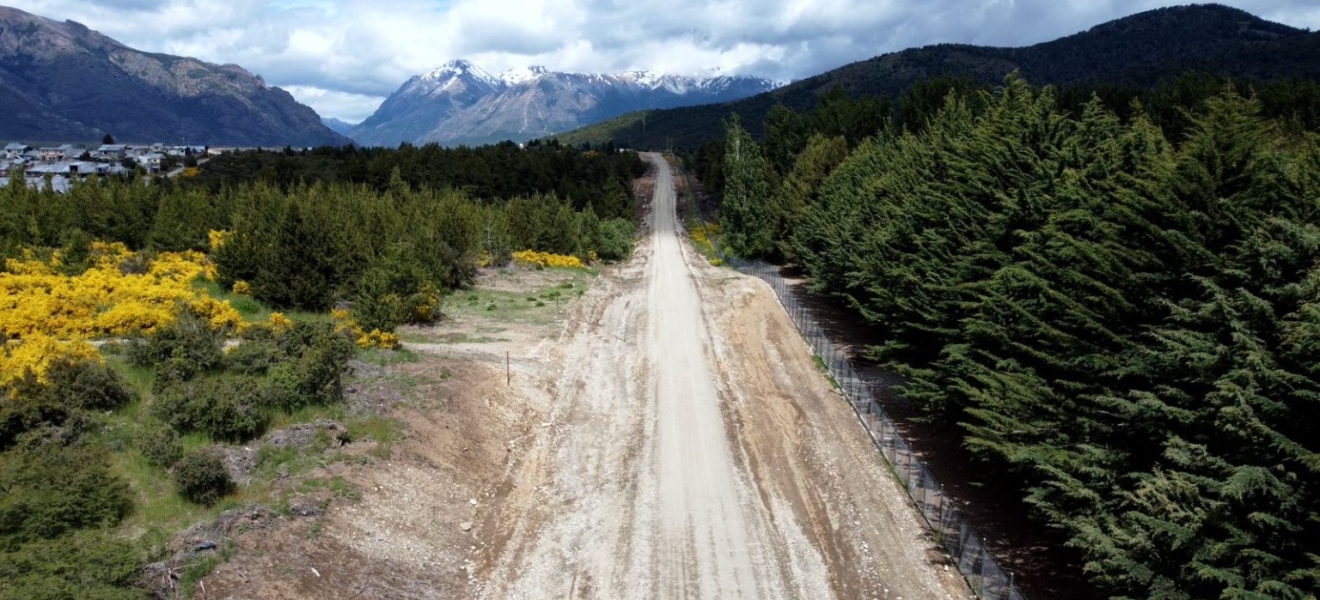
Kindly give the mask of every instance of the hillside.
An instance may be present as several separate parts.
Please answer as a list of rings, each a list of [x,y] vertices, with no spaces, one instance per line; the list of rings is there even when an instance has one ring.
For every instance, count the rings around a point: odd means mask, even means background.
[[[735,111],[753,134],[759,135],[765,113],[778,102],[795,109],[810,109],[821,94],[839,85],[850,94],[894,98],[917,82],[939,77],[964,77],[986,85],[1000,83],[1006,75],[1018,70],[1027,81],[1038,85],[1098,83],[1149,86],[1191,71],[1237,78],[1262,80],[1292,77],[1320,80],[1320,35],[1267,21],[1240,10],[1219,5],[1196,5],[1153,10],[1105,23],[1080,33],[1028,47],[1002,48],[944,44],[901,51],[854,63],[763,94],[728,103],[647,112],[645,122],[635,113],[558,136],[560,142],[570,144],[614,142],[627,147],[654,148],[668,144],[691,147],[723,136],[722,120]]]
[[[12,8],[0,7],[0,115],[0,138],[20,140],[96,140],[109,133],[122,140],[183,142],[212,145],[337,145],[349,141],[324,126],[315,112],[281,89],[268,86],[261,78],[236,65],[217,65],[190,58],[138,51],[73,21],[58,22]]]
[[[522,141],[573,129],[641,109],[660,109],[739,99],[771,89],[774,83],[762,79],[735,77],[694,78],[639,72],[615,74],[586,74],[553,72],[539,66],[493,75],[468,62],[457,59],[423,75],[413,77],[388,97],[374,114],[348,133],[357,143],[368,146],[396,146],[404,142],[419,144],[434,142],[447,146],[488,144],[505,140]]]

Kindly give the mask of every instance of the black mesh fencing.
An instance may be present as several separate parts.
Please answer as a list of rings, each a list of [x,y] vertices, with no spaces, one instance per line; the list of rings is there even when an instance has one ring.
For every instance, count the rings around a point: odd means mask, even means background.
[[[979,536],[947,498],[942,487],[901,435],[877,398],[895,396],[890,385],[872,386],[859,375],[845,355],[830,338],[810,310],[795,297],[775,266],[759,261],[747,261],[725,254],[716,239],[706,233],[712,247],[724,264],[744,273],[760,278],[772,287],[789,316],[821,362],[842,395],[850,403],[861,423],[939,542],[944,546],[952,561],[978,598],[985,600],[1026,600],[1013,581],[1012,574],[1002,569],[986,549],[983,538]],[[705,225],[686,170],[679,168],[688,190],[687,198],[704,229]]]
[[[774,290],[784,308],[827,371],[836,387],[849,402],[863,426],[916,507],[978,598],[985,600],[1024,600],[1011,575],[999,566],[986,550],[983,539],[964,521],[959,511],[947,500],[942,487],[901,435],[877,398],[892,393],[888,385],[876,387],[865,381],[811,313],[792,293],[777,267],[757,261],[747,261],[724,256],[725,264],[766,281]]]

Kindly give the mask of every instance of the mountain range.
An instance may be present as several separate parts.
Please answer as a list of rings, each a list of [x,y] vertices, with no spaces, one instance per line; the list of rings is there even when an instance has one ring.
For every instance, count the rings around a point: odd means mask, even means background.
[[[995,85],[1015,70],[1029,82],[1038,85],[1092,84],[1149,87],[1190,72],[1257,81],[1292,78],[1320,81],[1320,34],[1267,21],[1239,9],[1210,4],[1157,9],[1111,21],[1063,38],[1026,47],[1008,48],[945,44],[900,51],[858,62],[755,96],[729,103],[653,111],[629,114],[556,137],[569,144],[614,142],[628,147],[655,148],[670,143],[690,147],[723,137],[722,121],[735,112],[753,134],[759,135],[766,114],[777,102],[798,110],[811,110],[819,96],[838,86],[853,96],[896,97],[916,83],[940,77],[966,78],[981,84]]]
[[[297,102],[287,91],[266,85],[263,79],[236,65],[217,65],[190,58],[137,51],[74,21],[59,22],[7,7],[0,7],[0,119],[0,139],[41,141],[92,141],[110,134],[123,141],[249,146],[296,146],[341,145],[350,141],[323,125],[314,110]]]
[[[554,72],[541,67],[522,68],[495,76],[464,60],[454,60],[424,75],[414,76],[388,97],[375,113],[347,133],[359,144],[373,146],[395,146],[404,142],[419,144],[434,142],[449,146],[486,144],[509,139],[520,142],[581,127],[635,110],[668,108],[731,101],[775,88],[770,80],[735,76],[696,78],[639,71],[616,74],[583,74]]]

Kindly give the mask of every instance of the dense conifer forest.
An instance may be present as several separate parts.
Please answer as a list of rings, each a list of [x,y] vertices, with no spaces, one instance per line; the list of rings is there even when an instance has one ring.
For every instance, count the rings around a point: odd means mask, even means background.
[[[1313,598],[1320,590],[1320,444],[1314,434],[1320,410],[1320,155],[1309,82],[1240,88],[1189,77],[1154,94],[1126,95],[1115,88],[1086,98],[1011,77],[995,90],[938,81],[909,94],[894,113],[868,132],[854,131],[849,123],[870,124],[876,107],[840,98],[834,105],[843,115],[775,108],[766,120],[764,144],[757,143],[735,117],[727,123],[727,141],[688,156],[707,187],[722,190],[723,242],[734,254],[800,263],[815,289],[837,297],[884,332],[869,355],[907,378],[903,393],[917,402],[933,425],[955,429],[991,477],[1019,491],[1035,514],[1086,556],[1085,572],[1112,598],[1183,600],[1210,598]]]

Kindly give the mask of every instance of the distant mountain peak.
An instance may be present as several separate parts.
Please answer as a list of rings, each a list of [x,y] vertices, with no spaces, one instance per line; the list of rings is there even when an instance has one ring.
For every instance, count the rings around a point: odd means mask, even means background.
[[[391,146],[405,141],[414,143],[477,144],[510,139],[522,141],[606,119],[632,110],[664,108],[734,100],[774,88],[772,82],[757,78],[720,76],[711,78],[691,77],[638,70],[615,74],[559,73],[538,65],[520,67],[492,76],[466,60],[454,60],[426,74],[414,77],[383,102],[378,110],[349,134],[361,144]],[[532,85],[544,81],[550,85]]]
[[[536,79],[543,75],[550,73],[546,67],[538,65],[533,65],[511,69],[501,74],[498,78],[504,83],[511,86],[518,85]]]
[[[99,139],[107,132],[122,140],[141,142],[176,140],[213,145],[317,145],[349,142],[323,125],[315,112],[279,88],[269,87],[262,78],[235,65],[217,65],[193,58],[138,51],[72,20],[57,21],[8,7],[0,7],[0,115],[0,138],[71,141]]]
[[[465,77],[492,84],[496,83],[500,80],[466,60],[459,59],[449,61],[427,73],[419,77],[420,81],[425,82],[446,81],[452,79]]]

